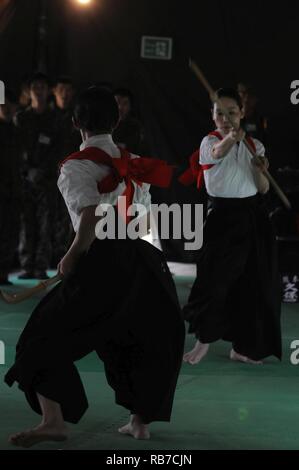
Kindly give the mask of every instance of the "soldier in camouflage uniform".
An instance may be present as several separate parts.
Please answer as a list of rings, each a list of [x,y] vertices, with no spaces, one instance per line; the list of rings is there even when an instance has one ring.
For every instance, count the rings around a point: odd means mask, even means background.
[[[74,87],[71,78],[67,77],[59,77],[56,82],[53,92],[55,99],[56,125],[59,130],[59,143],[57,157],[58,161],[62,161],[71,154],[79,150],[81,143],[81,136],[77,129],[73,126],[72,117],[72,108],[74,93]],[[74,236],[71,220],[64,201],[59,190],[56,195],[53,219],[52,234],[52,247],[53,247],[51,264],[55,267],[67,251]]]
[[[20,184],[19,163],[18,159],[19,153],[16,131],[12,119],[16,109],[16,101],[14,95],[6,89],[5,104],[0,105],[0,139],[1,143],[0,158],[0,284],[5,285],[12,284],[8,279],[8,276],[14,266],[14,258],[17,248],[19,228],[20,204]]]
[[[20,134],[21,142],[21,162],[23,209],[21,220],[20,247],[20,263],[24,271],[19,277],[23,279],[32,278],[44,279],[48,277],[46,271],[49,267],[51,254],[51,230],[50,226],[52,203],[56,190],[58,132],[56,127],[55,112],[48,107],[49,84],[46,75],[39,73],[34,75],[30,82],[30,88],[31,106],[16,115],[16,124]]]
[[[135,115],[134,110],[134,102],[132,93],[127,88],[119,88],[114,91],[115,98],[118,104],[120,118],[117,126],[113,132],[113,139],[116,145],[133,153],[145,155],[149,154],[148,145],[145,138],[143,126],[139,120]]]

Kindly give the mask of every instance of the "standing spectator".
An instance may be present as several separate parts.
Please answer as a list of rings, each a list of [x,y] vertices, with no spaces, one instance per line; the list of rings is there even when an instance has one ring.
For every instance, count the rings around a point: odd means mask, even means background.
[[[30,102],[31,102],[29,85],[28,84],[28,80],[26,80],[22,83],[21,87],[21,91],[19,97],[19,105],[21,109],[26,109],[29,105],[30,107]]]
[[[19,157],[17,136],[15,127],[13,123],[13,117],[15,113],[17,105],[14,95],[10,90],[6,90],[5,99],[5,104],[0,104],[0,139],[1,143],[0,160],[0,284],[5,285],[12,284],[8,279],[8,276],[13,267],[14,256],[17,248],[19,224],[20,204],[20,192]]]
[[[244,113],[244,117],[242,121],[242,126],[246,133],[250,136],[258,139],[266,143],[267,122],[267,118],[261,115],[258,110],[257,105],[258,100],[252,88],[248,85],[242,82],[238,83],[238,92],[240,96],[242,102]]]
[[[48,107],[49,84],[48,77],[38,72],[32,78],[29,83],[31,106],[16,115],[16,124],[20,134],[21,144],[21,166],[23,201],[23,211],[21,219],[20,248],[20,261],[23,271],[18,278],[22,279],[34,278],[43,279],[48,277],[46,271],[49,266],[51,251],[50,226],[50,210],[56,183],[57,151],[57,134],[55,118],[55,112]]]
[[[117,127],[113,133],[113,140],[118,146],[127,150],[130,152],[143,155],[148,153],[146,146],[143,128],[141,122],[134,116],[134,105],[133,96],[129,89],[122,88],[114,90],[114,95],[118,104],[120,119]]]
[[[57,159],[59,162],[63,160],[69,155],[78,150],[81,143],[80,133],[75,128],[72,121],[73,101],[75,90],[71,78],[67,77],[59,77],[53,89],[53,93],[55,98],[55,114],[56,124],[59,134],[59,143],[57,151]],[[55,267],[63,255],[68,249],[74,235],[70,218],[63,199],[60,192],[57,189],[53,208],[52,241],[52,252],[51,265]]]

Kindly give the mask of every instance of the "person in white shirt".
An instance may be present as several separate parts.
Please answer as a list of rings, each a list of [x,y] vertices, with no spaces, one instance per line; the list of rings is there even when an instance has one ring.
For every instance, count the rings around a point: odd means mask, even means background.
[[[108,203],[117,207],[117,196],[125,194],[128,188],[134,189],[133,201],[144,204],[148,209],[150,204],[149,183],[162,185],[161,174],[169,174],[170,168],[160,160],[140,158],[116,147],[110,135],[118,120],[118,107],[112,92],[104,88],[92,87],[81,94],[74,109],[75,124],[80,129],[83,142],[80,152],[71,155],[62,164],[58,185],[67,205],[76,234],[72,245],[59,264],[59,270],[64,279],[37,306],[19,339],[15,363],[6,375],[5,380],[10,387],[16,380],[33,410],[43,415],[41,424],[31,430],[12,435],[9,440],[13,445],[27,447],[46,440],[62,441],[69,437],[65,422],[78,423],[88,406],[83,386],[74,362],[94,350],[104,362],[107,380],[115,392],[116,403],[125,407],[132,413],[129,423],[118,430],[122,433],[128,434],[137,439],[149,439],[148,424],[153,421],[170,421],[175,388],[181,364],[185,333],[183,320],[173,282],[165,261],[160,251],[141,239],[97,239],[94,230],[100,218],[95,215],[99,203]],[[151,175],[151,169],[158,167],[156,174],[159,182]]]
[[[204,228],[204,243],[199,255],[197,267],[197,276],[187,303],[183,310],[185,318],[189,323],[189,333],[194,333],[197,339],[194,348],[184,355],[184,361],[195,365],[207,354],[210,343],[223,339],[233,343],[229,358],[247,363],[260,364],[263,358],[273,355],[281,359],[281,346],[279,280],[276,262],[275,239],[261,196],[269,191],[269,183],[263,172],[268,166],[268,162],[264,155],[265,150],[261,142],[246,136],[241,126],[243,115],[242,104],[236,89],[219,89],[217,94],[222,107],[226,108],[234,124],[234,129],[216,102],[212,111],[216,129],[203,139],[200,148],[200,169],[203,173],[209,200],[208,216]],[[260,158],[257,162],[244,144],[244,138]]]

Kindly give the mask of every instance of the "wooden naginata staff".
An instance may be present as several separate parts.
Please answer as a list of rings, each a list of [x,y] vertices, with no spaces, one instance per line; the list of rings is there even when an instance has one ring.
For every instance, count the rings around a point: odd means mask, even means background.
[[[212,102],[217,104],[222,113],[223,113],[235,131],[238,131],[228,111],[222,104],[217,95],[209,83],[196,63],[190,60],[190,67],[196,76],[202,84],[207,91],[209,95]],[[288,199],[277,183],[266,168],[262,170],[264,174],[287,209],[291,209],[291,205]],[[246,147],[252,155],[254,159],[257,163],[261,163],[263,161],[256,154],[245,138],[243,141]]]
[[[0,299],[9,304],[16,304],[21,302],[46,289],[46,288],[59,282],[62,278],[62,274],[57,274],[46,281],[42,281],[37,285],[31,288],[26,289],[18,293],[13,294],[2,290],[0,290]]]

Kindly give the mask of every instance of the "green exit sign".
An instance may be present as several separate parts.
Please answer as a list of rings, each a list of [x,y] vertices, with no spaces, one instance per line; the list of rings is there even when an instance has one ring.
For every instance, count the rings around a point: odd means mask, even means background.
[[[141,57],[148,59],[169,60],[173,59],[172,58],[172,38],[164,37],[142,36],[141,53]]]

